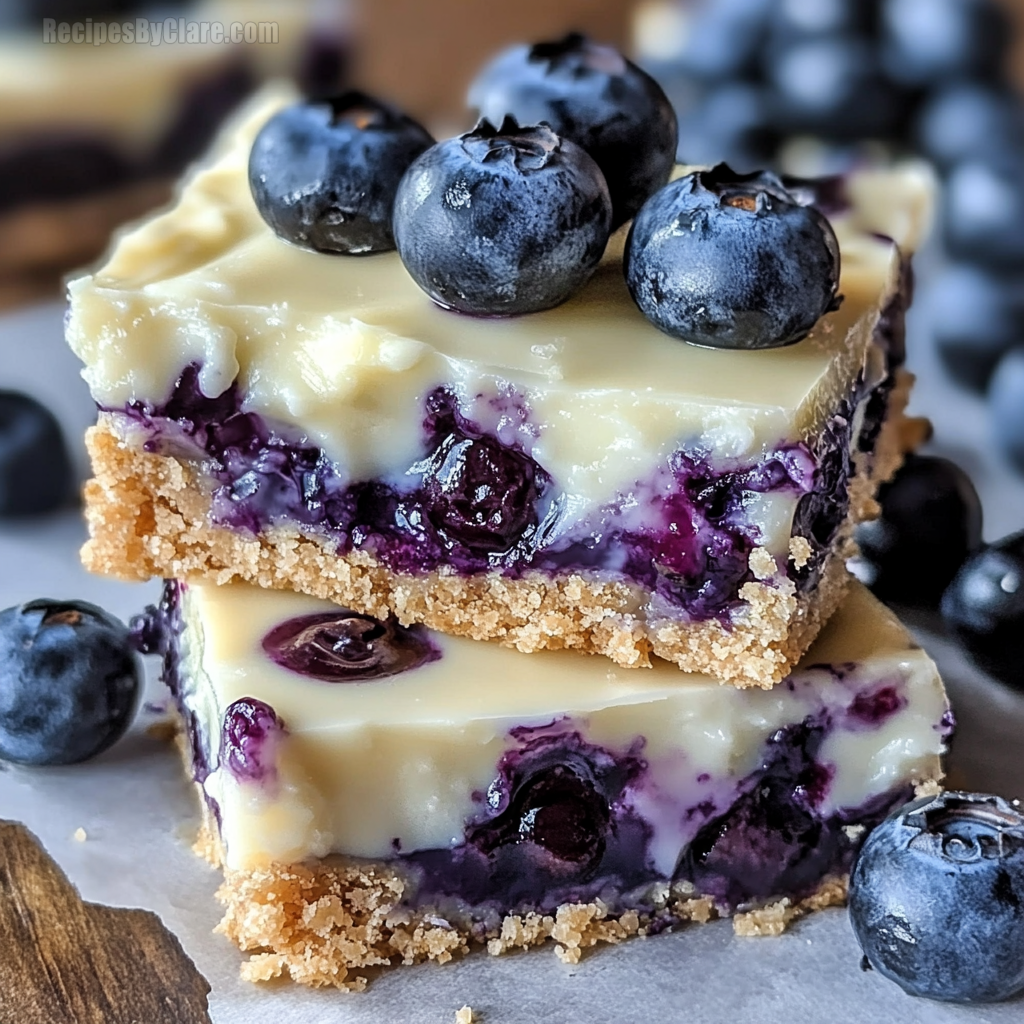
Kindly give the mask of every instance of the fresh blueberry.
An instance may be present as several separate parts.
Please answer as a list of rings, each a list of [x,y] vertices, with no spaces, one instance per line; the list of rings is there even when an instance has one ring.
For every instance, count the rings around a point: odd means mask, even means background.
[[[971,82],[954,82],[929,97],[917,116],[915,133],[919,148],[930,160],[943,167],[950,167],[973,158],[997,159],[1024,148],[1024,116],[1018,98],[1005,87]]]
[[[972,159],[953,168],[948,177],[943,194],[943,224],[947,252],[954,258],[993,268],[1024,269],[1024,152],[995,159]]]
[[[701,80],[719,82],[735,81],[753,74],[776,7],[776,0],[712,0],[689,10],[686,37],[677,61],[685,74]]]
[[[871,966],[912,995],[956,1003],[991,1002],[1005,999],[1024,989],[1024,816],[999,796],[949,792],[912,802],[893,813],[869,834],[856,860],[850,879],[849,908],[852,928]]]
[[[345,609],[290,619],[274,627],[262,640],[262,649],[274,662],[294,672],[328,682],[360,682],[384,679],[440,658],[442,653],[432,642],[422,626],[403,627],[393,617],[383,621]]]
[[[681,162],[692,165],[709,166],[724,162],[733,167],[751,170],[765,166],[773,157],[780,140],[770,121],[768,105],[764,89],[756,85],[742,82],[729,82],[712,87],[688,106],[677,105],[680,127],[679,158]]]
[[[872,34],[876,28],[876,4],[871,0],[776,0],[771,20],[771,27],[774,34],[792,37],[801,36],[806,37],[836,34]]]
[[[696,172],[672,182],[649,200],[633,223],[626,244],[624,271],[630,292],[643,314],[662,331],[695,344],[719,348],[757,349],[784,346],[802,339],[824,313],[836,307],[840,260],[838,242],[827,220],[815,207],[800,205],[775,176],[767,172],[738,176],[724,163],[709,171]]]
[[[898,134],[910,103],[905,93],[882,74],[873,45],[866,39],[839,34],[799,39],[778,48],[767,70],[767,77],[773,88],[773,117],[779,128],[791,133],[810,133],[833,139],[885,138]]]
[[[857,540],[864,560],[867,580],[873,591],[882,600],[922,607],[937,607],[944,591],[965,560],[981,544],[982,510],[978,495],[968,476],[955,464],[943,458],[910,454],[895,478],[880,489],[881,516],[877,519],[863,524],[857,530]]]
[[[943,617],[977,663],[987,671],[1008,684],[1024,690],[1024,532],[1018,532],[986,547],[965,562],[943,596],[941,606]]]
[[[921,299],[921,314],[939,357],[954,382],[979,392],[985,391],[995,367],[1004,354],[1024,338],[1024,301],[1018,276],[997,273],[969,263],[947,264],[932,277]]]
[[[364,254],[394,249],[391,219],[397,185],[411,162],[433,144],[433,139],[419,124],[390,106],[360,92],[350,91],[334,97],[298,103],[281,111],[266,123],[255,139],[249,159],[249,184],[259,213],[280,237],[317,252]]]
[[[611,47],[598,45],[575,33],[558,42],[514,47],[498,55],[479,75],[469,90],[468,102],[485,118],[497,125],[508,114],[522,124],[547,123],[556,134],[581,146],[596,162],[606,178],[613,206],[612,229],[632,218],[647,198],[668,181],[675,159],[677,144],[676,115],[660,86],[648,75]]]
[[[1007,15],[992,0],[884,0],[882,8],[882,50],[887,72],[894,79],[912,86],[940,86],[950,81],[967,78],[999,78],[1013,34]]]
[[[989,406],[994,428],[994,435],[998,446],[1020,471],[1024,473],[1024,347],[1017,347],[1006,354],[999,363],[991,382],[989,393]]]
[[[37,600],[0,612],[0,759],[31,765],[77,764],[109,748],[127,729],[136,708],[140,685],[140,667],[126,626],[100,608],[84,602]]]
[[[399,185],[395,206],[394,233],[399,255],[413,279],[437,304],[465,313],[485,315],[513,315],[539,311],[558,305],[589,279],[601,258],[610,233],[611,203],[601,170],[583,149],[544,126],[520,127],[509,117],[496,129],[485,119],[471,132],[435,145],[414,162]]]
[[[74,477],[69,454],[60,428],[53,414],[33,398],[19,392],[0,390],[0,518],[34,515],[51,511],[68,502],[74,491]]]

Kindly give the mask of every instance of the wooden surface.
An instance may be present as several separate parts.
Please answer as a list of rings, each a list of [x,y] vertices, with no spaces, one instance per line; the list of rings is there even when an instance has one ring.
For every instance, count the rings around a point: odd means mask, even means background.
[[[117,909],[85,903],[28,829],[17,823],[0,821],[0,1024],[211,1024],[206,1008],[209,985],[156,915],[144,910]]]

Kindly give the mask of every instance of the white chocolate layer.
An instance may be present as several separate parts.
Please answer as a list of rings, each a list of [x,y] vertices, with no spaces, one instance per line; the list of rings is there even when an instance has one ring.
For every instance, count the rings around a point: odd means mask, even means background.
[[[214,397],[238,379],[245,410],[258,413],[321,446],[344,478],[397,480],[422,456],[424,397],[441,383],[455,391],[464,415],[532,456],[557,483],[568,519],[580,518],[652,477],[681,446],[709,449],[721,460],[755,459],[768,448],[814,437],[859,378],[877,382],[881,357],[872,335],[877,319],[899,284],[900,250],[872,232],[885,231],[907,252],[916,244],[927,220],[931,179],[919,166],[866,174],[851,182],[852,209],[834,223],[842,247],[842,308],[824,317],[806,340],[787,348],[754,352],[714,351],[689,346],[661,333],[645,320],[629,297],[620,268],[624,232],[615,237],[595,278],[567,303],[551,311],[508,319],[469,318],[440,309],[414,284],[394,252],[366,257],[331,256],[301,250],[276,237],[259,216],[249,192],[246,169],[252,138],[268,116],[294,96],[281,90],[262,94],[221,143],[213,161],[186,182],[177,206],[122,237],[103,268],[71,283],[68,337],[98,404],[115,409],[130,401],[162,404],[186,364],[201,362],[200,387]],[[792,503],[780,516],[768,516],[763,544],[778,559],[786,558]],[[499,400],[513,389],[514,409]]]
[[[737,784],[760,765],[767,739],[782,728],[828,712],[831,723],[817,760],[832,767],[831,783],[819,812],[824,816],[938,773],[947,703],[934,664],[911,641],[896,619],[857,584],[791,678],[770,691],[737,689],[658,661],[650,673],[620,669],[603,659],[558,651],[524,655],[496,645],[431,634],[443,657],[385,680],[360,683],[326,683],[277,666],[262,650],[262,637],[286,619],[331,610],[334,606],[303,596],[236,585],[190,586],[183,591],[183,703],[197,717],[212,770],[204,787],[218,805],[228,867],[249,869],[271,861],[289,862],[336,853],[378,858],[392,855],[396,838],[403,853],[462,844],[465,825],[480,810],[473,794],[487,793],[503,754],[520,745],[510,731],[522,726],[569,732],[620,757],[639,749],[648,769],[626,798],[651,829],[649,854],[657,871],[667,876],[706,817],[685,812],[710,799],[720,814],[737,798]],[[275,784],[239,780],[217,761],[224,710],[245,696],[272,706],[287,730],[274,744]],[[900,706],[879,724],[867,725],[848,712],[855,697],[891,686]]]

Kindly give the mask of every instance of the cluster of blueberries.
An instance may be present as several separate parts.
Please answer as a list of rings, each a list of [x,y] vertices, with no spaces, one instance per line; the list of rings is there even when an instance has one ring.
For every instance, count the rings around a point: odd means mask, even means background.
[[[878,519],[862,524],[856,533],[861,556],[857,571],[880,599],[901,606],[940,610],[944,622],[980,667],[999,680],[1024,692],[1024,530],[987,545],[982,543],[982,506],[971,480],[958,466],[944,458],[911,454],[893,480],[881,488],[878,497],[883,512]]]
[[[680,114],[680,159],[700,165],[725,160],[740,168],[770,166],[794,152],[793,138],[812,137],[824,143],[816,151],[825,171],[841,171],[864,154],[863,140],[878,140],[894,151],[918,151],[935,165],[944,180],[941,227],[947,261],[922,297],[922,307],[940,357],[955,380],[987,396],[995,441],[1011,462],[1024,471],[1024,107],[1004,74],[1013,33],[1006,13],[995,0],[693,0],[679,7],[686,17],[675,48],[656,38],[644,63],[662,83]]]
[[[612,232],[632,219],[623,266],[628,288],[643,314],[663,332],[692,343],[723,348],[767,348],[797,342],[835,302],[839,271],[838,246],[829,223],[816,209],[799,201],[774,174],[735,175],[727,166],[669,183],[677,147],[677,118],[664,93],[652,78],[614,50],[572,33],[561,41],[512,47],[487,64],[469,90],[469,102],[482,116],[473,131],[436,143],[418,123],[379,100],[357,92],[295,104],[272,117],[254,140],[249,163],[250,186],[258,211],[280,237],[304,248],[330,254],[367,255],[395,248],[411,277],[440,307],[477,316],[521,315],[548,309],[565,301],[592,276]]]

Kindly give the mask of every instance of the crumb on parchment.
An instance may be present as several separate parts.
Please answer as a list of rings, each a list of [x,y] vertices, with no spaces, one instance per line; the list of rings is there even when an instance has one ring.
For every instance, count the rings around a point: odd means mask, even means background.
[[[74,840],[80,843],[84,843],[87,839],[87,834],[84,828],[78,827],[73,834]]]
[[[455,1019],[455,1024],[474,1024],[474,1013],[471,1007],[466,1005],[456,1012]]]

